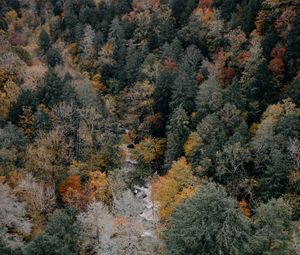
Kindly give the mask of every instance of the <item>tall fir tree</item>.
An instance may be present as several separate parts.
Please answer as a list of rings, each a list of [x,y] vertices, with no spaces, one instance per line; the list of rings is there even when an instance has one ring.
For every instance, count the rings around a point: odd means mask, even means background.
[[[189,133],[189,119],[186,112],[181,105],[175,109],[172,114],[170,118],[169,124],[167,126],[167,149],[165,155],[165,169],[169,169],[173,161],[179,158],[183,153],[183,146]]]

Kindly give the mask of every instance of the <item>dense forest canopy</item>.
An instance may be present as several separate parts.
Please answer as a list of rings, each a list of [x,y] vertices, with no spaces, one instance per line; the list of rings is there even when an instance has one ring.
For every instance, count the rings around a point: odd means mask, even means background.
[[[0,0],[0,255],[151,255],[156,254],[191,255],[300,255],[300,0],[35,0]]]

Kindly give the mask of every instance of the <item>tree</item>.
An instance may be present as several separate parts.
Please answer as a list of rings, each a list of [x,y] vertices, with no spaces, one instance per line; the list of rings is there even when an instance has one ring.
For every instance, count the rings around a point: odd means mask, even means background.
[[[45,104],[47,106],[53,106],[63,101],[71,101],[71,99],[74,99],[74,92],[68,80],[60,78],[56,72],[52,69],[50,68],[44,77],[43,85],[39,87],[37,91],[37,100],[41,103]]]
[[[88,207],[86,212],[84,212],[78,215],[78,220],[83,227],[83,248],[86,250],[93,250],[96,254],[101,255],[115,254],[114,251],[115,247],[112,238],[117,231],[116,230],[115,222],[113,217],[105,206],[100,202],[93,201]]]
[[[178,204],[182,202],[194,194],[197,189],[199,182],[197,178],[193,176],[191,165],[187,163],[187,159],[183,157],[175,161],[174,161],[170,169],[165,176],[160,177],[152,183],[152,191],[151,195],[154,202],[158,207],[158,215],[162,221],[167,221],[174,210]]]
[[[183,153],[183,146],[186,140],[189,133],[189,119],[186,112],[181,105],[179,107],[174,110],[170,118],[170,120],[167,127],[167,148],[165,154],[165,160],[164,165],[165,169],[168,169],[171,165],[173,161],[178,159]]]
[[[253,244],[254,254],[289,254],[289,244],[292,238],[292,224],[289,218],[290,218],[291,213],[290,209],[282,198],[277,200],[273,199],[267,203],[260,206],[256,211],[254,218],[256,232],[253,241],[252,239]]]
[[[247,141],[247,126],[245,122],[244,117],[239,109],[235,105],[228,103],[226,103],[221,110],[208,115],[201,120],[197,127],[197,131],[199,138],[201,142],[199,143],[190,151],[189,156],[190,162],[195,166],[202,166],[207,174],[211,176],[215,176],[215,170],[211,165],[214,164],[216,157],[216,152],[221,150],[225,144],[235,143],[239,141],[243,144]]]
[[[267,201],[271,198],[277,198],[285,191],[287,183],[287,177],[293,163],[286,150],[288,146],[288,138],[292,139],[299,136],[299,131],[297,127],[299,122],[299,111],[295,104],[290,99],[286,99],[279,103],[269,106],[263,115],[260,124],[258,124],[255,134],[251,142],[253,160],[255,167],[259,174],[258,187],[258,193],[261,198]]]
[[[26,139],[20,130],[15,126],[9,122],[9,123],[2,128],[0,128],[0,166],[2,173],[0,174],[5,176],[8,172],[10,170],[22,164],[22,160],[24,155],[24,153],[26,146],[27,141]]]
[[[22,239],[30,234],[31,230],[31,223],[26,217],[25,203],[18,202],[18,201],[13,192],[7,184],[2,184],[1,182],[0,187],[0,241],[3,242],[11,248],[15,248],[22,245]]]
[[[30,242],[24,249],[24,255],[30,255],[34,254],[41,255],[47,254],[52,255],[59,255],[63,254],[70,255],[74,255],[79,253],[79,244],[81,228],[73,215],[72,211],[68,212],[63,210],[55,210],[53,214],[50,218],[47,224],[45,231]]]
[[[70,176],[60,184],[59,191],[63,202],[67,204],[76,208],[81,209],[84,207],[84,195],[81,186],[80,180],[80,176],[73,175],[71,176]]]
[[[260,9],[261,3],[259,0],[249,0],[247,4],[242,10],[241,21],[242,30],[248,34],[250,34],[255,27],[255,21],[257,14],[258,10]]]
[[[93,171],[89,173],[89,179],[86,185],[88,196],[89,201],[91,201],[95,199],[104,203],[107,204],[110,202],[112,195],[109,184],[107,174],[100,171]]]
[[[47,32],[43,29],[42,30],[39,36],[39,46],[43,53],[45,54],[47,52],[51,45],[51,41],[49,36]]]
[[[56,200],[55,191],[53,186],[49,186],[43,183],[39,182],[33,177],[31,173],[27,173],[25,177],[18,182],[14,192],[26,202],[28,213],[29,211],[31,216],[36,222],[34,223],[40,224],[41,219],[40,218],[42,215],[51,212],[55,205]]]
[[[47,134],[41,134],[39,138],[32,144],[28,145],[26,153],[26,159],[25,166],[28,171],[33,173],[35,177],[36,177],[40,180],[51,182],[55,184],[59,183],[66,175],[65,171],[66,167],[70,161],[69,154],[69,148],[68,144],[66,144],[64,135],[59,129],[55,129]]]
[[[47,62],[49,66],[53,68],[54,67],[57,65],[61,64],[65,63],[64,62],[60,53],[57,49],[53,48],[50,48],[47,53],[46,56]]]
[[[299,107],[300,107],[300,81],[296,78],[288,87],[288,89],[286,93],[286,96],[292,99],[295,104]]]
[[[297,48],[300,42],[299,40],[300,30],[300,14],[298,14],[294,19],[291,30],[290,31],[287,38],[287,42],[285,59],[288,64],[289,69],[292,75],[293,72],[296,71],[297,66],[295,61],[300,58],[300,54]]]
[[[241,180],[245,177],[246,173],[246,166],[250,161],[251,155],[249,149],[241,146],[240,142],[237,142],[233,144],[226,144],[221,151],[216,152],[216,179],[222,183],[226,185],[227,189],[231,191],[232,194],[235,190],[235,195],[239,194],[237,189],[240,187]]]
[[[247,218],[236,208],[236,202],[226,195],[224,188],[220,187],[213,183],[208,183],[199,189],[194,196],[178,206],[170,219],[170,229],[166,231],[165,235],[167,248],[167,254],[218,254],[230,255],[241,254],[251,254],[249,243],[251,239],[251,224]]]
[[[174,86],[172,88],[172,94],[171,98],[170,107],[173,110],[182,105],[183,109],[184,109],[189,113],[193,112],[193,111],[195,107],[194,101],[196,92],[196,88],[195,81],[193,78],[193,73],[190,73],[184,70],[182,70],[177,77],[174,82]]]
[[[95,43],[95,33],[91,26],[89,25],[87,25],[84,30],[84,34],[82,40],[80,44],[80,49],[82,53],[82,56],[84,60],[91,60],[95,57],[96,53],[96,50],[94,45]]]
[[[202,118],[209,114],[210,114],[220,109],[223,103],[222,90],[218,83],[216,79],[213,75],[210,75],[207,80],[206,80],[202,83],[198,89],[198,92],[195,100],[197,105],[196,107],[199,117]]]
[[[155,138],[149,137],[145,137],[140,143],[135,146],[135,149],[133,153],[137,158],[139,160],[144,163],[148,164],[158,159],[162,156],[163,156],[165,146],[165,142],[164,139]]]

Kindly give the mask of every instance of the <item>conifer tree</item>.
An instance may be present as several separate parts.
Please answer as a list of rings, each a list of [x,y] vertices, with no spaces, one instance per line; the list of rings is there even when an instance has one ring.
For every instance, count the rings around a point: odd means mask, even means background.
[[[39,46],[43,53],[46,53],[50,47],[51,45],[51,41],[49,36],[47,32],[43,29],[40,34],[39,37]]]
[[[181,105],[175,109],[171,115],[169,123],[167,127],[167,149],[165,155],[165,168],[167,169],[171,166],[172,162],[180,157],[183,153],[183,146],[185,142],[189,132],[189,119],[186,112]]]
[[[194,254],[203,254],[210,255],[221,254],[232,255],[241,254],[245,255],[251,253],[249,242],[251,238],[251,232],[250,223],[236,207],[236,202],[232,199],[226,196],[225,190],[221,187],[219,187],[211,182],[204,186],[191,198],[177,207],[170,220],[170,228],[166,233],[167,254],[177,255]]]

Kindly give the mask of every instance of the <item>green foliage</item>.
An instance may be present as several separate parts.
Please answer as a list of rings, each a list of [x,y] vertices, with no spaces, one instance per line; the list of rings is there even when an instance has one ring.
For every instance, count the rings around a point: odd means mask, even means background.
[[[254,24],[257,14],[258,10],[259,10],[261,5],[261,1],[257,0],[250,0],[246,6],[242,9],[241,14],[242,12],[241,19],[241,24],[243,31],[249,34],[255,28],[255,24]]]
[[[28,65],[31,65],[32,63],[32,58],[28,51],[27,52],[24,48],[20,47],[14,47],[14,50],[16,53],[20,58],[21,59]]]
[[[189,119],[186,112],[181,105],[180,106],[176,108],[170,118],[169,124],[167,126],[167,149],[165,153],[165,169],[169,169],[173,161],[177,160],[183,153],[183,146],[189,133]]]
[[[54,67],[57,65],[62,64],[63,64],[63,60],[61,55],[59,51],[58,50],[54,48],[50,48],[47,53],[46,56],[47,62],[49,66],[53,68]]]
[[[50,48],[51,44],[50,38],[47,32],[43,29],[40,34],[39,37],[39,46],[43,53],[46,53],[49,48]]]
[[[290,75],[294,73],[299,65],[296,64],[296,60],[300,58],[299,47],[300,39],[300,14],[297,14],[297,15],[294,19],[291,30],[288,35],[287,42],[285,58],[289,69]]]
[[[251,253],[249,242],[251,238],[251,225],[250,221],[246,219],[236,207],[234,200],[226,196],[223,188],[211,183],[204,186],[191,198],[177,207],[170,220],[170,229],[166,231],[167,254],[203,254],[212,255],[219,254],[234,255],[241,254],[245,255]]]
[[[272,199],[267,203],[262,205],[257,209],[254,217],[255,227],[256,232],[254,238],[252,242],[254,254],[274,255],[289,254],[289,245],[291,238],[292,224],[290,220],[291,213],[290,209],[285,202],[281,199],[276,200]]]
[[[81,231],[80,227],[73,217],[65,211],[61,210],[56,210],[50,218],[46,228],[45,232],[36,237],[35,239],[24,248],[24,255],[30,255],[35,254],[42,255],[46,254],[53,255],[59,255],[63,254],[70,255],[74,255],[79,253],[78,240],[79,242],[80,232]]]
[[[46,74],[45,73],[43,85],[38,89],[37,94],[37,98],[38,102],[45,104],[47,106],[53,106],[63,101],[70,101],[72,98],[74,101],[74,92],[68,81],[65,79],[60,78],[56,72],[52,69],[50,68]]]

